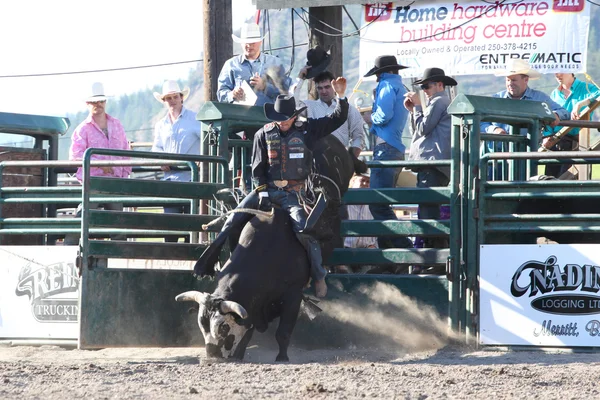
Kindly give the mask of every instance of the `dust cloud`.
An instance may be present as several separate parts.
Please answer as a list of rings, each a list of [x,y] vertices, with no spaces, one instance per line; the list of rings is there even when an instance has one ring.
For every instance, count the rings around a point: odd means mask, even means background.
[[[388,284],[378,282],[373,285],[364,285],[360,287],[347,298],[323,302],[319,305],[327,316],[345,325],[354,327],[356,331],[360,331],[361,335],[353,334],[352,343],[357,346],[363,346],[367,345],[397,350],[399,352],[411,352],[440,349],[448,344],[458,336],[450,330],[447,319],[440,316],[433,307],[423,304],[401,293],[398,288]]]

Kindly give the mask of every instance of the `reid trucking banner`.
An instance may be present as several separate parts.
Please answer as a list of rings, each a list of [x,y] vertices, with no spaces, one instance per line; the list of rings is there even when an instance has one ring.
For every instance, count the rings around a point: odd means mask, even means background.
[[[543,73],[558,72],[585,72],[590,16],[589,5],[584,0],[520,1],[511,0],[491,2],[480,1],[460,2],[396,2],[367,4],[364,8],[363,25],[367,25],[361,32],[360,57],[360,72],[363,76],[373,65],[375,58],[380,55],[395,54],[400,64],[411,68],[399,71],[403,77],[419,77],[424,69],[430,67],[439,67],[444,69],[447,75],[492,74],[503,67],[509,58],[520,58],[528,60],[534,68]]]

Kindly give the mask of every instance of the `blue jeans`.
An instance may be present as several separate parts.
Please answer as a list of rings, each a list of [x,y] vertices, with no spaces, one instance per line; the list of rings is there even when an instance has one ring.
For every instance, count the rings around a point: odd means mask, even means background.
[[[307,215],[304,209],[299,203],[298,194],[294,191],[275,190],[270,188],[268,190],[270,200],[275,204],[279,205],[283,209],[290,215],[293,230],[296,236],[307,252],[309,260],[311,266],[310,270],[313,280],[318,281],[322,280],[326,276],[327,272],[322,265],[322,258],[320,245],[314,237],[306,233],[302,233],[306,225]]]
[[[370,189],[390,188],[394,188],[398,177],[403,168],[400,167],[396,168],[371,168],[370,185]],[[404,153],[392,146],[386,143],[375,145],[373,152],[373,161],[379,161],[404,160]],[[413,246],[412,242],[406,237],[378,237],[379,248],[409,248]],[[373,204],[368,206],[375,220],[392,220],[397,219],[390,205]]]

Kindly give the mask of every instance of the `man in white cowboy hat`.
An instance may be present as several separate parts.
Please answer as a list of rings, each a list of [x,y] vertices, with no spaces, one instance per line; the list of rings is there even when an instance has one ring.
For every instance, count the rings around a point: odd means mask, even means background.
[[[446,90],[446,86],[457,86],[457,81],[446,75],[442,68],[426,68],[421,79],[415,81],[412,85],[419,85],[427,97],[427,107],[422,106],[420,97],[417,92],[410,92],[406,94],[404,104],[410,113],[410,122],[412,139],[409,156],[409,160],[449,160],[451,156],[451,116],[447,113],[447,109],[451,102]],[[450,167],[424,167],[422,168],[411,168],[417,175],[417,187],[432,187],[445,186],[449,185]],[[418,215],[420,219],[440,219],[440,205],[419,204]],[[425,247],[433,248],[446,246],[445,240],[438,238],[425,238]]]
[[[570,119],[569,112],[550,98],[546,93],[533,89],[528,86],[529,81],[539,79],[542,75],[537,71],[532,69],[528,62],[522,59],[511,59],[507,64],[505,69],[495,73],[495,76],[505,77],[506,90],[496,93],[492,97],[513,99],[516,100],[529,100],[543,102],[547,103],[555,116],[555,120],[550,126],[556,126],[560,120],[566,120]],[[485,122],[481,124],[481,132],[490,133],[505,134],[509,132],[509,126],[505,124]]]
[[[72,143],[69,152],[69,159],[79,161],[83,159],[84,152],[89,148],[102,148],[124,150],[129,150],[130,146],[123,127],[119,120],[108,115],[105,109],[108,96],[105,95],[103,84],[95,81],[92,85],[90,95],[85,100],[89,113],[88,117],[76,127],[71,138]],[[119,178],[128,178],[132,169],[128,166],[107,166],[103,167],[91,167],[90,176],[114,177]],[[108,210],[123,211],[123,203],[118,203],[107,203],[103,204],[91,203],[90,207],[95,209],[101,206]],[[65,238],[65,245],[78,245],[79,234],[68,234]],[[93,155],[91,160],[120,160],[128,158],[103,155]],[[76,176],[79,182],[83,180],[81,166],[77,171]],[[115,240],[127,240],[123,235],[110,236]],[[76,216],[81,218],[82,204],[77,207]]]
[[[528,62],[522,59],[512,59],[507,62],[505,69],[494,74],[497,76],[505,77],[506,90],[496,93],[492,97],[513,99],[514,100],[527,100],[547,103],[554,115],[556,120],[550,125],[553,127],[557,125],[560,120],[570,120],[569,112],[550,98],[546,93],[533,89],[528,86],[529,81],[539,79],[542,75],[537,71],[532,69]],[[480,131],[485,133],[506,134],[511,131],[511,127],[507,124],[491,122],[482,122],[480,126]],[[490,170],[488,174],[490,179],[502,179],[506,178],[507,171],[502,164],[498,164],[495,171]],[[495,143],[490,141],[487,145],[489,152],[508,150],[503,142],[497,142]]]
[[[292,80],[285,73],[285,69],[279,58],[261,52],[261,45],[264,36],[260,34],[260,27],[255,23],[244,23],[239,37],[232,34],[233,41],[242,45],[243,53],[233,57],[225,62],[219,75],[217,97],[218,101],[232,103],[236,101],[243,101],[245,95],[242,83],[245,81],[256,94],[255,106],[261,106],[266,103],[274,103],[279,94],[287,94]]]
[[[182,103],[189,97],[190,89],[186,86],[183,90],[175,80],[166,80],[163,85],[161,93],[153,92],[155,98],[166,106],[167,114],[160,120],[155,125],[152,151],[182,154],[200,155],[200,124],[196,119],[196,114],[185,108]],[[191,181],[191,170],[176,171],[167,166],[160,167],[164,172],[164,180],[181,181]],[[164,213],[190,213],[189,205],[177,207],[164,207]],[[165,237],[165,242],[177,242],[179,237],[173,236]]]

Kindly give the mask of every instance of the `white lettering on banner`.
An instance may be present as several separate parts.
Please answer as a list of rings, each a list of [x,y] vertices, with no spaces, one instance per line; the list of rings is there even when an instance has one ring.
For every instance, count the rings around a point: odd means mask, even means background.
[[[0,277],[0,337],[7,339],[19,338],[34,339],[78,339],[78,314],[79,279],[75,261],[77,254],[77,246],[0,246]]]
[[[590,18],[589,6],[582,2],[535,0],[520,2],[489,2],[481,0],[456,3],[439,1],[423,6],[416,2],[409,5],[378,3],[365,8],[364,22],[369,24],[361,33],[360,58],[361,74],[366,73],[375,58],[382,54],[396,54],[399,63],[410,67],[399,72],[404,77],[420,77],[424,68],[433,66],[443,68],[447,75],[478,74],[487,74],[504,67],[507,61],[513,58],[525,59],[531,62],[533,67],[543,73],[554,72],[585,72]],[[392,18],[378,18],[373,16],[374,10],[387,13],[391,9]],[[573,38],[567,41],[565,37]]]
[[[480,250],[480,332],[481,344],[556,346],[597,346],[600,333],[600,251],[600,245],[588,244],[568,245],[481,245]]]
[[[168,260],[146,259],[116,259],[108,258],[108,268],[138,269],[157,269],[180,270],[192,270],[195,263],[195,261],[185,260]]]
[[[577,323],[571,323],[564,325],[552,325],[552,320],[542,322],[542,328],[539,330],[534,330],[533,334],[537,337],[542,335],[551,336],[579,336],[579,332],[577,330]]]

